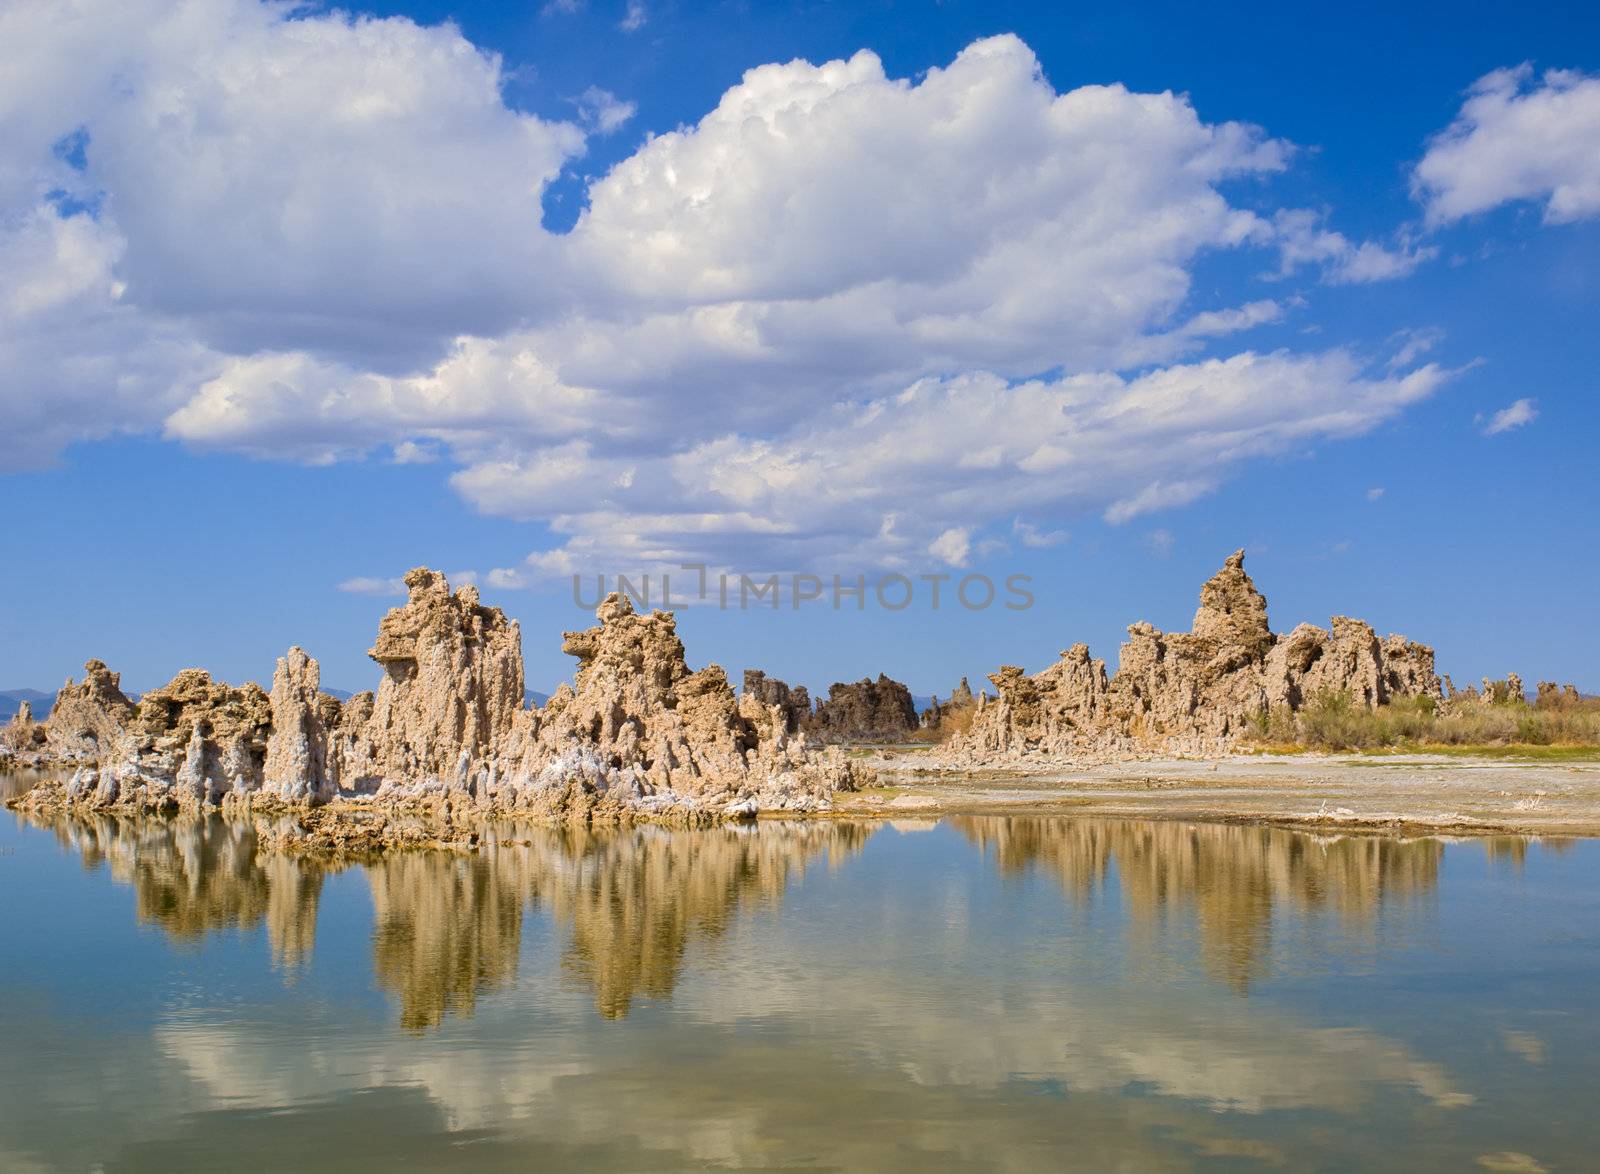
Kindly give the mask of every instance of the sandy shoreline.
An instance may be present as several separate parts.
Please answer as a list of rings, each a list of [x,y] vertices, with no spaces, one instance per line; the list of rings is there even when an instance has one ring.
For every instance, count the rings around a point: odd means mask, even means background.
[[[1390,829],[1475,834],[1600,835],[1600,760],[1555,762],[1430,755],[1238,755],[1206,759],[1168,759],[1031,769],[964,772],[930,770],[911,757],[889,754],[872,762],[885,785],[835,797],[835,814],[884,815],[978,813],[1073,814],[1259,823],[1337,829]]]

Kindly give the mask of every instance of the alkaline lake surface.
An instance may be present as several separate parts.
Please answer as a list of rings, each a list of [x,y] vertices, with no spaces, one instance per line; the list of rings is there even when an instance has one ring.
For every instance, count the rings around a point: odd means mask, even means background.
[[[1594,1169],[1600,1137],[1600,841],[1323,836],[1263,827],[1063,817],[954,817],[935,822],[770,822],[711,830],[564,831],[501,824],[497,842],[472,855],[412,851],[336,866],[258,852],[253,828],[219,819],[36,821],[6,810],[0,829],[0,1170],[675,1169],[801,1167],[832,1169]]]

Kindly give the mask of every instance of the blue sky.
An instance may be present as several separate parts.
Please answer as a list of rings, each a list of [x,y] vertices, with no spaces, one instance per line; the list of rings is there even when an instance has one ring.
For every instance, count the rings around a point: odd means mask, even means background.
[[[588,622],[570,600],[569,572],[658,573],[689,560],[749,573],[1031,575],[1032,609],[822,609],[682,612],[691,657],[819,685],[885,670],[927,693],[1009,661],[1037,669],[1078,639],[1112,662],[1127,622],[1186,627],[1200,581],[1241,545],[1280,630],[1346,613],[1433,644],[1458,682],[1511,670],[1597,689],[1595,371],[1600,368],[1600,15],[1569,6],[1202,10],[1193,6],[528,4],[265,8],[254,1],[11,5],[0,19],[0,474],[12,507],[0,619],[0,687],[50,687],[97,655],[144,689],[191,665],[259,681],[290,642],[307,646],[337,688],[370,687],[365,650],[394,578],[419,562],[469,576],[523,623],[530,687],[547,688],[571,671],[558,632]]]

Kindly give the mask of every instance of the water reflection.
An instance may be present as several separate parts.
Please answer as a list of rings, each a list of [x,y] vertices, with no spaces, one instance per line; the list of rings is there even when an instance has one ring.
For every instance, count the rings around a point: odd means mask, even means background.
[[[572,928],[571,944],[564,958],[565,971],[594,991],[597,1007],[606,1018],[625,1017],[635,996],[665,997],[673,991],[689,945],[718,939],[743,909],[756,904],[776,909],[789,883],[817,857],[838,861],[860,850],[873,830],[871,825],[832,823],[757,825],[754,829],[719,828],[693,834],[650,827],[619,834],[574,833],[560,841],[560,860],[550,860],[550,872],[564,865],[560,883],[548,886],[557,919]]]
[[[67,817],[28,816],[81,856],[86,869],[108,868],[113,879],[134,889],[137,919],[186,942],[233,927],[265,929],[275,963],[292,968],[310,956],[315,940],[319,896],[325,876],[351,867],[365,873],[373,903],[372,956],[377,984],[397,999],[401,1025],[414,1031],[438,1027],[448,1015],[472,1015],[481,995],[515,983],[525,913],[544,907],[567,932],[561,968],[572,982],[591,992],[598,1011],[606,1018],[623,1018],[638,997],[669,997],[692,946],[719,938],[744,908],[777,908],[788,885],[815,859],[839,861],[861,850],[874,826],[842,823],[761,824],[689,832],[652,826],[598,831],[504,825],[480,852],[398,851],[361,864],[289,856],[263,849],[255,825],[214,814],[163,819],[102,814]]]
[[[217,818],[145,822],[104,817],[42,825],[77,859],[64,859],[29,828],[8,840],[52,912],[0,907],[0,969],[12,974],[0,1029],[0,1167],[216,1169],[248,1150],[254,1167],[298,1170],[387,1163],[665,1169],[803,1164],[858,1169],[1170,1168],[1224,1165],[1471,1168],[1479,1156],[1529,1152],[1554,1168],[1600,1142],[1583,1107],[1599,1049],[1590,1029],[1599,861],[1591,843],[1569,849],[1590,871],[1580,874],[1514,838],[1470,844],[1143,821],[986,817],[901,825],[816,822],[681,832],[659,828],[583,831],[501,825],[475,854],[420,851],[322,865],[265,851],[254,827]],[[129,974],[105,1015],[103,968],[113,956]],[[129,907],[159,934],[116,936]],[[108,875],[133,895],[108,901]],[[284,979],[265,972],[263,938]]]
[[[102,815],[59,819],[46,825],[91,868],[107,866],[115,880],[134,887],[138,919],[185,941],[228,927],[264,926],[275,963],[293,968],[311,955],[324,876],[351,866],[365,873],[373,905],[372,958],[378,985],[398,1000],[401,1025],[417,1031],[436,1027],[449,1015],[472,1015],[480,996],[516,982],[524,916],[543,908],[565,932],[561,969],[607,1019],[625,1018],[636,999],[670,997],[690,952],[720,938],[743,910],[779,907],[788,886],[817,858],[839,862],[860,851],[877,825],[841,822],[771,823],[688,832],[655,827],[598,830],[503,826],[478,853],[397,852],[357,865],[278,855],[260,848],[255,827],[216,815],[158,819]],[[1375,836],[1317,836],[1287,829],[1087,818],[971,816],[948,821],[1007,877],[1043,869],[1075,905],[1092,903],[1114,884],[1134,923],[1153,937],[1174,917],[1193,919],[1200,963],[1211,977],[1241,995],[1270,975],[1275,916],[1329,912],[1347,932],[1370,928],[1381,907],[1431,894],[1437,885],[1443,841]],[[1521,865],[1530,841],[1519,836],[1484,841],[1490,860]]]
[[[214,815],[187,815],[170,818],[88,814],[41,822],[53,831],[63,846],[77,851],[87,869],[106,867],[115,881],[133,887],[137,921],[158,927],[179,941],[195,941],[221,929],[264,925],[275,963],[294,966],[310,955],[324,870],[317,863],[261,853],[254,824],[228,821]]]
[[[1036,867],[1050,871],[1074,900],[1089,901],[1105,886],[1114,867],[1132,917],[1147,925],[1184,911],[1194,916],[1206,971],[1241,994],[1267,975],[1275,908],[1286,905],[1300,913],[1329,909],[1349,927],[1369,926],[1382,903],[1433,892],[1444,847],[1438,839],[1410,840],[1377,836],[1322,837],[1280,828],[1164,822],[1014,817],[961,817],[951,821],[970,841],[993,853],[1001,872],[1014,875]]]
[[[515,856],[498,852],[460,856],[428,852],[392,854],[366,869],[374,906],[373,953],[377,983],[399,999],[401,1025],[414,1030],[437,1026],[447,1014],[472,1014],[479,994],[515,980],[523,911],[532,895],[530,878]]]

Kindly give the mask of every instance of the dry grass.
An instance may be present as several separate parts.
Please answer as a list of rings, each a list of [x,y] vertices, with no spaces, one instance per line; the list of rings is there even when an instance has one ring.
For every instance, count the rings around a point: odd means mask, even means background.
[[[910,736],[909,741],[923,743],[939,744],[947,741],[957,735],[966,733],[970,728],[977,711],[976,704],[953,709],[947,708],[941,714],[940,726],[936,729],[920,728]]]
[[[1432,698],[1403,698],[1370,710],[1339,691],[1325,691],[1311,698],[1297,713],[1281,709],[1264,714],[1254,724],[1251,741],[1261,749],[1468,751],[1514,753],[1572,751],[1559,757],[1580,756],[1600,748],[1600,699],[1555,696],[1533,704],[1496,689],[1493,700],[1461,699],[1437,706]]]

